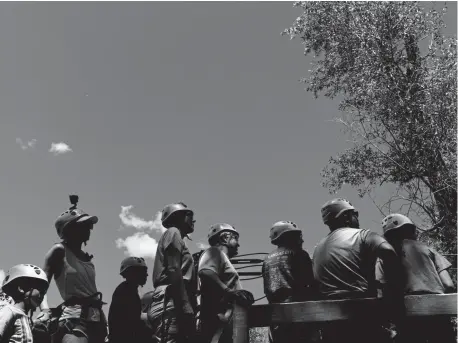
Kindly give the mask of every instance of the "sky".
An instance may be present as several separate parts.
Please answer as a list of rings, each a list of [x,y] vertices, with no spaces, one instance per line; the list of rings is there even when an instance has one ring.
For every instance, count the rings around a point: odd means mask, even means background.
[[[329,232],[321,221],[320,206],[334,197],[321,185],[320,172],[330,157],[349,146],[338,125],[331,120],[339,115],[338,102],[308,94],[299,80],[307,75],[311,59],[304,56],[301,43],[280,34],[302,13],[289,2],[236,2],[76,3],[0,2],[0,102],[3,106],[0,121],[0,212],[2,220],[0,247],[0,270],[6,270],[19,263],[30,263],[42,266],[45,254],[58,239],[54,226],[56,217],[69,207],[68,194],[79,194],[79,208],[100,217],[85,250],[94,255],[98,287],[108,304],[115,288],[122,280],[118,273],[121,260],[130,254],[147,256],[151,275],[156,243],[162,231],[158,213],[167,203],[182,201],[195,211],[196,229],[188,246],[193,253],[205,244],[209,225],[219,222],[231,223],[240,233],[240,254],[274,250],[269,240],[270,227],[278,220],[291,220],[304,230],[304,248],[311,253],[316,243]],[[355,190],[345,187],[337,195],[349,199],[360,211],[361,226],[380,232],[381,215],[369,199],[359,199]],[[456,33],[456,3],[450,3],[450,13],[446,18],[449,33]],[[263,296],[262,281],[257,280],[242,283],[257,297]],[[48,293],[50,305],[55,307],[62,301],[53,282]],[[151,276],[141,293],[152,290]]]

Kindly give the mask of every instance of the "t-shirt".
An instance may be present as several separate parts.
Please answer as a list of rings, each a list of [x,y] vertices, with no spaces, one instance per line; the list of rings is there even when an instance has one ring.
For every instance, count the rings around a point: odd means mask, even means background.
[[[205,270],[210,270],[217,274],[222,283],[231,290],[238,290],[242,289],[239,279],[239,276],[226,254],[216,247],[211,247],[202,254],[199,262],[198,271]],[[206,282],[204,278],[201,281],[201,310],[204,315],[211,314],[220,313],[225,310],[227,304],[223,304],[222,302],[224,294],[221,291],[213,282]]]
[[[2,304],[0,307],[0,342],[5,343],[7,342],[12,343],[32,343],[33,339],[30,320],[25,312],[13,305],[9,304]]]
[[[108,317],[108,321],[110,336],[110,341],[123,342],[135,342],[137,334],[139,334],[142,328],[142,323],[140,318],[142,309],[141,306],[141,301],[137,289],[124,281],[116,289],[113,294]]]
[[[401,263],[405,272],[406,280],[406,284],[404,290],[406,294],[444,294],[444,288],[439,276],[440,272],[449,268],[452,264],[436,251],[421,242],[414,240],[405,239],[402,243]],[[382,260],[377,260],[376,276],[377,280],[382,283],[387,283],[384,277],[383,264]]]
[[[264,285],[264,291],[269,302],[273,303],[303,301],[307,299],[307,287],[313,286],[314,279],[312,262],[308,253],[301,249],[291,249],[284,247],[280,247],[268,254],[263,263],[262,270]]]
[[[167,274],[167,263],[166,254],[169,248],[175,248],[169,251],[175,251],[176,253],[175,257],[179,266],[181,263],[181,270],[190,303],[191,304],[183,304],[185,312],[187,312],[191,309],[188,307],[195,308],[195,298],[197,290],[197,277],[195,274],[193,258],[181,235],[180,231],[177,228],[173,227],[168,229],[164,233],[159,240],[155,259],[152,278],[154,287],[169,285],[171,284]]]
[[[377,250],[380,245],[386,242],[384,238],[377,234],[366,229],[344,228],[339,228],[329,233],[316,247],[313,256],[314,275],[317,283],[319,292],[325,297],[332,297],[336,298],[345,297],[354,297],[370,295],[376,295],[375,276],[375,267],[377,256]]]

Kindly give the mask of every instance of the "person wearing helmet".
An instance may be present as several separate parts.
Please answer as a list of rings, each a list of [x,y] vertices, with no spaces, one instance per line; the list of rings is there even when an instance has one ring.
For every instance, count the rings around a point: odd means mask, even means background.
[[[158,242],[153,271],[153,284],[155,288],[148,314],[148,321],[154,332],[154,336],[163,343],[170,343],[192,341],[196,331],[195,314],[197,303],[197,279],[194,269],[193,259],[183,238],[194,231],[194,212],[181,202],[167,205],[162,211],[162,225],[167,229],[162,235]]]
[[[270,235],[271,243],[278,247],[267,255],[263,263],[262,270],[264,285],[264,291],[269,303],[299,302],[313,299],[314,296],[313,291],[314,279],[312,263],[310,256],[302,247],[303,242],[302,235],[302,230],[298,228],[296,224],[290,221],[279,221],[274,224],[270,231]],[[269,341],[274,343],[289,342],[289,343],[311,341],[318,332],[307,325],[295,324],[271,325],[269,335]]]
[[[108,316],[109,336],[110,343],[138,342],[145,341],[146,328],[142,316],[142,310],[140,297],[138,293],[138,287],[145,285],[147,278],[147,267],[144,259],[137,257],[127,257],[121,263],[120,274],[125,280],[116,289],[113,294]],[[146,314],[143,318],[145,320]]]
[[[243,306],[250,306],[254,301],[253,295],[249,292],[242,289],[237,272],[230,261],[231,258],[237,255],[239,246],[239,234],[232,225],[224,223],[220,223],[211,225],[208,236],[208,242],[210,246],[200,257],[198,269],[201,287],[201,312],[202,338],[202,343],[221,343],[232,342],[232,328],[231,319],[233,302],[236,302]]]
[[[403,270],[403,284],[404,294],[409,295],[454,293],[455,287],[448,271],[452,264],[434,249],[417,240],[417,228],[410,218],[397,213],[387,215],[382,221],[384,236],[396,251],[400,259]],[[423,342],[436,343],[456,342],[456,338],[449,318],[430,319],[426,322],[420,319],[406,319],[400,329],[400,336],[396,342]],[[376,278],[382,285],[386,284],[384,273],[385,267],[384,261],[378,261],[376,271]]]
[[[106,320],[102,308],[101,293],[97,291],[95,276],[95,268],[92,260],[92,256],[82,250],[82,245],[87,243],[94,225],[98,222],[98,217],[90,215],[78,208],[77,210],[78,196],[71,194],[70,199],[72,206],[57,218],[55,225],[58,235],[62,241],[54,245],[45,256],[44,270],[50,282],[53,277],[60,294],[64,301],[59,314],[59,326],[58,331],[53,337],[53,343],[100,343],[104,342],[107,332]],[[43,323],[49,321],[51,314],[47,301],[46,296],[41,305],[42,312],[36,320]]]
[[[359,227],[358,212],[352,204],[346,199],[337,198],[327,202],[322,206],[321,211],[323,222],[330,228],[330,233],[316,245],[313,256],[313,268],[319,296],[326,299],[360,298],[377,296],[377,287],[375,279],[375,265],[378,257],[389,265],[387,272],[388,286],[384,294],[384,313],[385,319],[389,317],[396,321],[398,316],[402,315],[403,298],[398,281],[400,274],[400,264],[393,247],[382,237],[374,232]],[[356,343],[386,339],[387,332],[382,330],[380,323],[368,322],[357,322],[345,323],[333,322],[323,329],[323,337],[326,342],[335,342],[344,343],[349,342]]]
[[[26,342],[33,342],[31,321],[26,313],[30,312],[30,318],[34,311],[40,304],[47,291],[49,285],[47,277],[44,271],[38,267],[30,264],[21,264],[13,267],[9,270],[3,282],[2,288],[3,292],[12,298],[14,302],[13,304],[2,304],[0,308],[0,341],[13,343]]]

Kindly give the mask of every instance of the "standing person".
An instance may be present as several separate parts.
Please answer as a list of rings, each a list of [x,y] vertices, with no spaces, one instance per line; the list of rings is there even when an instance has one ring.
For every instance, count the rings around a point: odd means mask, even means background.
[[[453,293],[455,287],[448,271],[452,264],[432,248],[421,242],[417,241],[417,229],[414,223],[404,215],[395,213],[389,215],[383,219],[382,224],[384,236],[397,252],[403,269],[403,286],[404,294],[408,295]],[[456,342],[456,338],[449,318],[435,318],[419,319],[406,319],[400,329],[400,335],[396,342],[412,342],[419,343],[423,342],[436,343]],[[382,261],[378,261],[377,268],[377,280],[383,284],[387,283],[383,273],[386,267]]]
[[[388,285],[384,293],[385,303],[391,305],[384,310],[390,310],[389,316],[394,317],[402,315],[403,300],[398,283],[400,269],[397,256],[391,245],[380,235],[365,229],[360,229],[357,210],[347,200],[339,198],[327,202],[322,207],[321,211],[323,222],[330,228],[330,233],[316,246],[313,256],[314,273],[320,297],[327,299],[336,299],[374,297],[378,294],[375,279],[375,265],[378,257],[389,266],[386,270]],[[333,322],[323,329],[323,337],[327,343],[337,342],[342,343],[350,342],[355,343],[376,342],[382,340],[383,332],[380,325],[368,319],[368,321],[349,322],[347,323]]]
[[[250,306],[254,301],[253,296],[250,292],[243,290],[239,280],[239,276],[229,259],[237,255],[239,246],[239,234],[231,225],[224,223],[211,225],[208,236],[208,240],[210,247],[201,255],[198,268],[201,286],[201,313],[200,317],[202,325],[202,343],[227,343],[232,342],[232,314],[233,302],[235,301],[244,306]]]
[[[296,224],[290,221],[279,221],[274,224],[270,231],[270,235],[271,243],[278,247],[266,256],[262,267],[262,271],[264,282],[264,291],[269,302],[270,303],[300,302],[313,299],[313,291],[314,279],[312,262],[308,253],[302,249],[303,242],[301,229],[298,228]],[[318,334],[317,330],[313,330],[311,326],[296,323],[294,324],[271,325],[270,329],[269,340],[274,343],[288,342],[289,343],[312,341]]]
[[[29,311],[31,317],[34,311],[40,304],[47,291],[49,285],[47,277],[44,271],[36,266],[28,264],[21,264],[13,267],[9,270],[3,282],[2,291],[14,300],[14,304],[5,303],[0,306],[0,342],[5,343],[33,343],[33,338],[31,324],[31,320],[28,316]]]
[[[55,226],[57,232],[62,241],[52,246],[45,257],[44,270],[50,283],[53,277],[61,296],[64,301],[64,305],[60,314],[58,331],[53,335],[53,343],[103,343],[107,333],[106,320],[102,308],[102,295],[97,290],[95,278],[95,267],[92,261],[93,256],[83,251],[82,247],[90,238],[91,231],[98,220],[97,216],[92,216],[77,208],[78,196],[70,195],[70,201],[73,205],[56,219]],[[48,321],[51,314],[46,296],[41,305],[42,312],[37,320],[43,322]]]
[[[154,336],[163,343],[179,343],[187,341],[192,341],[196,331],[195,314],[197,301],[196,297],[197,289],[197,277],[195,273],[193,259],[183,238],[194,231],[194,213],[183,202],[166,205],[162,212],[162,225],[167,229],[161,237],[158,243],[153,272],[153,284],[155,288],[148,314],[148,320],[153,330]]]
[[[140,297],[138,293],[138,287],[145,285],[148,276],[146,264],[144,258],[132,257],[127,257],[121,262],[120,275],[126,279],[116,289],[113,294],[108,316],[109,336],[109,343],[141,342],[146,343],[147,336],[147,332],[145,324],[146,314],[142,317],[142,307]]]

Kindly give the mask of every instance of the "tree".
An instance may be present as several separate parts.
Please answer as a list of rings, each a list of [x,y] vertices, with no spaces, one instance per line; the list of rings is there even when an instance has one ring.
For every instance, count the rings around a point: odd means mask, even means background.
[[[456,154],[457,140],[456,114],[457,82],[457,62],[456,37],[445,37],[442,31],[444,27],[443,16],[446,12],[446,7],[439,12],[433,8],[425,9],[416,2],[302,2],[294,4],[304,12],[284,34],[302,39],[306,55],[313,55],[313,66],[309,76],[303,80],[316,97],[321,93],[330,98],[341,97],[340,109],[344,115],[338,119],[350,139],[352,147],[332,158],[322,172],[323,184],[332,194],[346,184],[357,188],[361,197],[367,196],[374,200],[374,189],[386,184],[393,184],[396,190],[387,203],[376,203],[384,216],[393,211],[399,211],[414,218],[420,228],[426,229],[422,235],[423,239],[432,240],[442,253],[456,254],[457,194]]]

